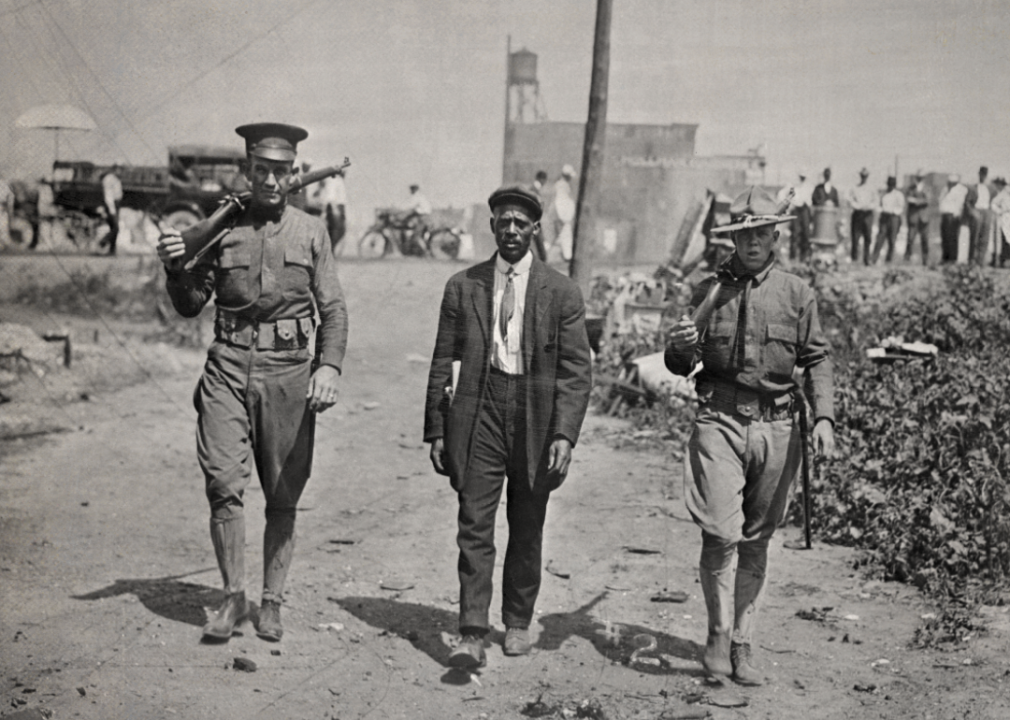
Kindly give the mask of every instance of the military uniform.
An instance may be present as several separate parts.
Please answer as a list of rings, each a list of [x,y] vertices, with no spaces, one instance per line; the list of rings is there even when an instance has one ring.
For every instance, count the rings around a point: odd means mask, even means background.
[[[697,308],[707,296],[713,283],[720,283],[715,308],[706,329],[701,327],[699,341],[687,349],[668,345],[665,355],[666,366],[675,374],[686,376],[703,364],[695,379],[699,406],[689,448],[685,487],[686,506],[702,532],[700,576],[709,616],[709,647],[721,636],[727,645],[750,647],[754,616],[765,582],[768,542],[785,515],[789,490],[801,462],[801,437],[794,419],[794,368],[805,369],[807,386],[815,418],[833,420],[833,383],[829,347],[819,325],[815,295],[803,280],[776,267],[773,252],[762,268],[748,273],[736,254],[696,288],[692,303]],[[762,225],[785,220],[767,216],[758,219]]]
[[[254,205],[242,212],[217,246],[187,271],[168,269],[167,289],[176,310],[185,317],[196,316],[214,294],[216,299],[215,337],[193,399],[198,414],[197,449],[211,511],[211,534],[228,597],[239,594],[244,608],[244,492],[255,464],[266,502],[263,601],[280,604],[293,550],[296,506],[310,474],[313,449],[314,415],[306,400],[314,365],[330,365],[340,371],[347,339],[347,311],[324,222],[286,204],[270,212]]]

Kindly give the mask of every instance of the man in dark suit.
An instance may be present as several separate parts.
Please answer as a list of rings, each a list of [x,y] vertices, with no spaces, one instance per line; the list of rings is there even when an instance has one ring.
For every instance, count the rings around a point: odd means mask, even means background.
[[[814,190],[812,196],[812,203],[814,207],[838,207],[840,204],[838,192],[837,188],[832,185],[831,178],[831,168],[825,168],[823,172],[823,182],[817,185]],[[833,204],[828,205],[829,202]]]
[[[525,655],[531,648],[528,630],[540,586],[543,527],[549,494],[564,482],[588,403],[591,386],[590,350],[585,325],[585,306],[577,284],[541,262],[530,249],[542,215],[542,204],[536,193],[519,185],[500,188],[490,196],[491,226],[499,251],[490,259],[455,275],[446,284],[428,383],[424,434],[436,472],[449,476],[459,500],[458,525],[461,642],[449,657],[450,666],[472,669],[485,663],[484,637],[488,632],[495,555],[494,534],[496,512],[507,475],[507,513],[509,536],[504,565],[502,614],[505,627],[504,654]]]

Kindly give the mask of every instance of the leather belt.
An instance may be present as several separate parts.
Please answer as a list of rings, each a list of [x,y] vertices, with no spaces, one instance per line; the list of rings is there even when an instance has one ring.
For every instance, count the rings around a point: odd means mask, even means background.
[[[274,322],[258,322],[229,311],[219,308],[215,320],[215,339],[245,349],[254,348],[261,350],[285,350],[302,349],[308,347],[313,336],[315,324],[314,317],[278,320]]]
[[[794,399],[791,393],[763,393],[731,383],[707,379],[698,382],[697,394],[701,405],[717,410],[754,420],[769,421],[786,419],[792,416],[794,407]]]

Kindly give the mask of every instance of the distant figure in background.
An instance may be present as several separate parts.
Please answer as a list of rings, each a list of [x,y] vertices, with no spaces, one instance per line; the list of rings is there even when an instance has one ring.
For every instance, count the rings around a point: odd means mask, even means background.
[[[554,200],[553,204],[555,219],[556,241],[559,246],[562,260],[567,261],[571,260],[573,244],[573,226],[576,209],[576,203],[572,192],[571,181],[575,176],[575,170],[571,165],[567,164],[563,166],[561,177],[554,184]]]
[[[991,203],[991,209],[993,213],[996,226],[995,235],[996,239],[993,257],[993,265],[1003,268],[1006,260],[1010,259],[1010,191],[1006,179],[999,177],[993,181],[996,190],[996,194]]]
[[[967,187],[960,182],[960,175],[952,174],[948,177],[947,188],[940,200],[939,208],[941,215],[941,264],[953,263],[957,261],[959,236],[962,221],[965,211],[965,203],[968,191]]]
[[[823,182],[817,185],[814,189],[812,196],[812,203],[814,207],[837,207],[840,205],[838,192],[831,182],[831,168],[825,168],[823,172]]]
[[[116,248],[119,231],[119,210],[123,195],[123,186],[118,176],[120,165],[116,165],[101,177],[104,206],[108,220],[109,230],[99,243],[100,248],[109,247],[108,254],[112,256],[116,255]]]
[[[422,255],[426,255],[427,251],[422,238],[428,229],[428,220],[432,212],[432,205],[426,196],[422,193],[418,184],[411,184],[410,189],[410,196],[408,200],[406,209],[407,213],[404,219],[405,226],[412,231],[409,242],[412,247],[420,250]]]
[[[909,188],[906,194],[908,231],[905,253],[905,263],[911,262],[916,237],[920,238],[922,264],[926,265],[928,261],[928,229],[929,225],[928,210],[930,199],[922,170],[918,170],[915,175],[915,182]]]
[[[851,189],[848,198],[852,210],[851,217],[851,259],[854,263],[858,261],[860,252],[860,243],[862,238],[862,253],[864,265],[870,265],[870,255],[874,212],[878,207],[878,192],[866,183],[870,172],[864,167],[859,172],[859,184]],[[829,177],[829,171],[826,171],[826,177]]]
[[[305,209],[308,213],[324,218],[326,222],[332,252],[336,255],[337,248],[346,231],[346,189],[342,173],[315,183],[306,188],[307,193]]]
[[[10,232],[10,221],[13,214],[15,196],[9,184],[4,177],[0,174],[0,250],[11,247],[12,243]]]
[[[880,252],[885,242],[887,243],[886,263],[892,263],[896,239],[901,226],[905,203],[904,194],[896,188],[896,177],[890,175],[887,179],[887,190],[881,199],[881,210],[878,233],[871,260],[871,264],[876,264],[879,258]]]
[[[533,190],[539,198],[543,207],[548,207],[545,185],[548,179],[547,173],[540,169],[535,175],[534,181],[532,185]],[[534,250],[541,261],[547,262],[547,253],[544,235],[544,224],[541,223],[533,239]]]
[[[810,255],[810,239],[811,211],[813,188],[807,180],[805,170],[798,173],[799,183],[794,187],[795,192],[788,212],[795,216],[791,223],[790,259],[808,260]]]
[[[38,190],[36,204],[35,221],[32,227],[33,235],[31,248],[36,250],[41,249],[54,249],[58,243],[54,236],[54,224],[58,216],[58,212],[52,187],[46,178],[39,178],[37,186]],[[48,243],[43,236],[43,227],[49,236]]]
[[[984,266],[986,252],[992,225],[990,213],[991,192],[986,182],[988,171],[987,166],[981,166],[978,173],[979,181],[976,185],[969,186],[966,201],[966,218],[969,229],[969,235],[968,262]]]

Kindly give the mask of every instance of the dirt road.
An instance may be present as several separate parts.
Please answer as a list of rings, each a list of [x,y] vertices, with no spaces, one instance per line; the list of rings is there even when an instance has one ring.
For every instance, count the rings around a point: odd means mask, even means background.
[[[659,453],[614,449],[618,422],[590,416],[568,480],[550,502],[546,531],[544,583],[535,627],[536,651],[526,658],[505,658],[496,644],[489,649],[487,667],[473,677],[446,668],[456,622],[455,499],[445,479],[433,474],[420,441],[424,388],[442,285],[456,266],[418,262],[345,263],[342,272],[352,320],[341,404],[319,418],[314,474],[299,509],[298,543],[284,614],[286,634],[280,644],[263,643],[247,626],[226,645],[199,644],[206,608],[218,602],[220,582],[207,532],[208,513],[195,457],[191,395],[203,358],[196,352],[146,347],[102,333],[103,353],[88,345],[94,321],[57,318],[73,328],[81,357],[100,357],[106,373],[147,380],[114,392],[80,370],[53,372],[35,398],[65,431],[40,440],[0,443],[0,714],[48,707],[56,718],[257,718],[424,719],[548,717],[665,718],[711,716],[717,718],[1007,718],[1010,714],[1007,613],[993,612],[993,633],[954,654],[907,650],[916,622],[929,610],[910,587],[866,581],[852,569],[849,550],[818,545],[808,553],[781,547],[798,532],[790,528],[773,544],[771,585],[759,625],[757,662],[770,680],[762,689],[705,686],[698,662],[706,618],[695,569],[701,540],[683,508],[680,467]],[[249,494],[248,586],[258,602],[262,498],[254,485]],[[0,305],[0,318],[45,321],[25,309]],[[662,590],[687,592],[683,603],[651,602]],[[238,658],[254,661],[255,673],[234,669]],[[499,546],[506,533],[501,513]]]

